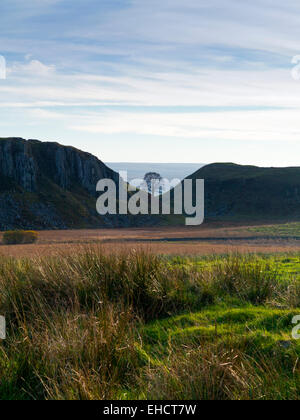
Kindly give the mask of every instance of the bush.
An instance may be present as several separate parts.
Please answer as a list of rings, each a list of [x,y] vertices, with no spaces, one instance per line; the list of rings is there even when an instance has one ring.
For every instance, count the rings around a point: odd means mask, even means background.
[[[35,243],[38,239],[38,233],[34,231],[23,231],[19,230],[21,231],[8,231],[3,234],[3,243],[8,245],[17,244],[28,244]]]

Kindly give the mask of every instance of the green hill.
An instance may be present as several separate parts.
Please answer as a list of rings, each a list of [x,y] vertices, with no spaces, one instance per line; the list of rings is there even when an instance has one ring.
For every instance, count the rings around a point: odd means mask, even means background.
[[[300,219],[300,167],[276,168],[264,168],[253,166],[244,166],[231,163],[215,163],[204,167],[187,178],[192,179],[205,179],[205,210],[206,218],[245,220],[278,220],[296,220]]]

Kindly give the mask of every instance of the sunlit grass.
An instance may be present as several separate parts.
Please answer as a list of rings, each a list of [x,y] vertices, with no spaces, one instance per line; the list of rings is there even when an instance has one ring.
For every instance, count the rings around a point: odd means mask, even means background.
[[[194,399],[298,399],[300,395],[300,343],[292,338],[292,318],[300,313],[300,300],[299,255],[231,255],[200,258],[160,257],[148,253],[134,252],[115,255],[103,255],[100,248],[77,255],[34,259],[0,258],[0,314],[6,316],[8,328],[7,339],[0,344],[0,399],[111,399],[146,398]]]

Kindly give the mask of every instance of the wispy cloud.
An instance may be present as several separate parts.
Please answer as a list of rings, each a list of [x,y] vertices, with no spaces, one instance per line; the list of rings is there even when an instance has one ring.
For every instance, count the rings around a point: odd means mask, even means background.
[[[87,112],[83,115],[77,112],[71,113],[63,113],[39,109],[32,109],[29,113],[33,118],[51,120],[64,121],[70,129],[88,133],[111,134],[134,134],[163,137],[176,137],[184,139],[195,139],[211,141],[216,140],[228,140],[254,142],[261,140],[270,142],[275,141],[291,141],[298,142],[300,137],[300,127],[297,123],[299,119],[299,112],[287,110],[274,110],[241,111],[189,112],[181,113],[179,119],[177,114],[171,113],[149,112],[138,113],[113,111],[97,112]]]
[[[79,141],[81,135],[116,135],[121,146],[123,135],[133,133],[138,136],[157,136],[162,143],[166,137],[228,142],[249,141],[299,142],[300,138],[300,85],[291,78],[291,56],[299,54],[300,24],[300,3],[293,0],[255,0],[247,3],[236,0],[163,0],[75,0],[27,0],[26,5],[20,0],[1,0],[0,13],[4,17],[0,37],[0,53],[6,57],[8,65],[7,80],[0,82],[0,106],[5,119],[5,132],[14,135],[16,125],[13,116],[23,109],[27,127],[39,127],[34,134],[43,138],[43,130],[53,137],[56,133],[50,122],[59,121],[62,139],[73,133],[75,143]],[[190,110],[194,107],[211,108],[209,113],[202,109]],[[171,112],[170,107],[177,107],[176,112]]]
[[[55,65],[46,65],[37,60],[32,60],[24,64],[14,64],[8,68],[8,80],[0,85],[0,103],[23,103],[29,106],[36,106],[37,101],[44,102],[46,106],[58,104],[70,106],[75,102],[75,106],[114,104],[132,106],[217,106],[225,107],[229,106],[242,107],[252,106],[279,107],[300,107],[300,83],[296,83],[292,78],[290,69],[249,70],[217,69],[202,68],[187,66],[186,71],[182,67],[180,70],[150,71],[146,69],[138,69],[133,66],[120,66],[118,74],[93,74],[77,73],[73,74],[56,70]]]

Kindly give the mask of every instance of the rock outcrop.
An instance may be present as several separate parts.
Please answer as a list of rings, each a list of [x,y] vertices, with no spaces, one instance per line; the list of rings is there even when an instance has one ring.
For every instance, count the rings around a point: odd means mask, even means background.
[[[9,178],[13,180],[23,188],[24,190],[32,192],[36,190],[37,186],[36,181],[37,183],[38,168],[35,163],[33,156],[30,142],[27,142],[22,139],[4,139],[0,141],[0,176]]]
[[[96,191],[95,186],[99,179],[105,178],[109,178],[117,180],[118,175],[93,155],[81,151],[72,147],[63,146],[57,143],[52,143],[42,142],[35,140],[26,140],[19,138],[0,139],[0,175],[12,179],[27,192],[34,192],[38,190],[38,181],[41,176],[45,176],[60,187],[66,190],[70,190],[75,186],[84,188],[90,195],[95,195]]]
[[[29,228],[39,229],[54,228],[96,227],[104,225],[113,225],[113,221],[108,218],[101,218],[96,212],[96,183],[103,178],[108,178],[118,181],[118,174],[109,168],[102,162],[94,156],[71,147],[63,146],[57,143],[42,142],[35,140],[25,140],[21,138],[0,139],[0,229]]]

